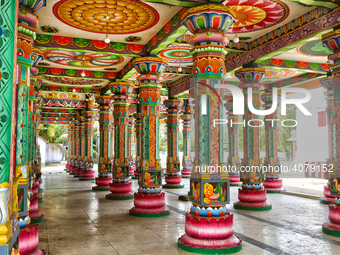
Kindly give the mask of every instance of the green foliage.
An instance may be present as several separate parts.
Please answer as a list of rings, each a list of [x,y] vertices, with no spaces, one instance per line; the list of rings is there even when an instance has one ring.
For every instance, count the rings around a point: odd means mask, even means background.
[[[44,125],[40,125],[40,127],[38,135],[42,137],[48,141],[50,143],[67,143],[67,129],[65,125],[46,125],[42,124]]]

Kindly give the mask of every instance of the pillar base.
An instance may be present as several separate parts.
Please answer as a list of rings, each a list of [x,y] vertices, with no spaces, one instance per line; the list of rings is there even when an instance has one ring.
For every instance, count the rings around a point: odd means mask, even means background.
[[[79,181],[95,181],[95,178],[87,178],[89,179],[85,178],[79,178]]]
[[[163,188],[175,189],[184,188],[184,185],[180,182],[182,181],[181,179],[181,175],[177,176],[171,176],[167,175],[169,176],[165,177],[166,184],[162,185]]]
[[[38,203],[42,203],[43,201],[42,197],[41,199],[40,197],[38,200]]]
[[[239,173],[231,173],[229,174],[230,186],[238,186],[242,184],[241,180],[240,182],[240,177]]]
[[[240,188],[238,194],[238,198],[240,201],[234,203],[234,208],[237,209],[249,210],[258,211],[268,210],[272,209],[272,205],[270,203],[266,202],[267,198],[266,197],[266,190],[262,189],[258,190],[249,190]]]
[[[70,175],[76,175],[78,173],[73,172],[69,172]]]
[[[26,228],[21,230],[19,236],[19,246],[20,254],[25,255],[42,255],[46,254],[45,251],[38,249],[39,239],[39,225],[31,224],[30,226]]]
[[[287,191],[285,189],[281,188],[273,189],[275,188],[266,188],[264,189],[268,192],[266,193],[280,193],[282,191]]]
[[[196,246],[200,245],[203,247],[207,243],[213,245],[211,241],[211,243],[204,239],[196,239],[191,237],[186,234],[184,234],[178,241],[178,247],[183,250],[194,253],[203,254],[229,254],[237,252],[241,250],[242,250],[242,241],[234,235],[226,239],[222,240],[218,240],[217,239],[218,243],[223,242],[222,246],[226,248],[206,248],[196,247]]]
[[[34,250],[31,254],[30,252],[29,255],[46,255],[46,252],[43,250],[38,249]]]
[[[38,191],[38,193],[43,193],[43,189],[39,188]]]
[[[166,207],[165,202],[165,193],[163,192],[159,194],[152,194],[148,195],[148,194],[135,193],[134,196],[134,205],[136,206],[129,210],[129,214],[132,216],[143,217],[159,217],[166,216],[170,214],[170,209]]]
[[[39,223],[43,222],[44,220],[44,215],[39,212],[34,212],[36,213],[29,214],[30,218],[31,218],[31,222],[36,224]]]
[[[236,209],[246,210],[257,211],[263,211],[270,210],[272,209],[272,205],[266,202],[256,203],[250,203],[238,201],[239,202],[235,202],[233,206],[235,210]]]
[[[161,188],[170,189],[179,189],[184,188],[184,185],[178,184],[180,185],[176,184],[166,184],[161,186],[163,187]]]
[[[322,228],[322,232],[326,234],[338,237],[340,237],[340,225],[333,223],[330,221],[323,223]]]
[[[230,186],[238,186],[242,185],[242,182],[237,182],[233,183],[230,183]]]
[[[101,178],[99,177],[95,179],[95,183],[98,185],[94,187],[91,189],[94,191],[109,191],[110,189],[110,185],[112,182],[113,178]]]
[[[89,180],[91,181],[95,181],[95,172],[93,171],[84,171],[82,174],[81,178],[78,180],[85,181]]]
[[[191,174],[191,170],[183,170],[181,171],[182,177],[183,178],[190,178]]]
[[[335,196],[330,195],[330,188],[328,184],[325,186],[324,187],[324,195],[320,200],[321,203],[326,204],[330,204],[334,202]]]
[[[131,193],[131,188],[132,184],[130,182],[126,183],[115,183],[115,182],[111,184],[110,187],[111,194],[106,195],[106,199],[115,200],[126,200],[133,199],[134,197],[132,191]]]
[[[264,187],[268,194],[269,193],[280,193],[280,191],[285,191],[282,187],[282,179],[277,179],[273,180],[269,179],[265,179],[264,183],[263,184]]]

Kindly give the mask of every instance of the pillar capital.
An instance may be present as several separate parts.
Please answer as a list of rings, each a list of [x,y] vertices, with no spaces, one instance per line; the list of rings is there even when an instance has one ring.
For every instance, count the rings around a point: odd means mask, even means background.
[[[96,99],[97,103],[100,105],[99,107],[101,110],[101,106],[109,106],[112,102],[112,96],[106,95],[99,95],[101,96],[97,96]]]
[[[193,66],[192,70],[193,74],[193,78],[202,79],[210,79],[208,78],[218,79],[222,78],[226,73],[225,60],[225,55],[227,54],[227,50],[224,45],[228,44],[228,37],[224,32],[226,31],[234,24],[236,15],[228,6],[210,4],[206,4],[190,8],[183,14],[182,18],[184,18],[183,25],[187,27],[193,34],[188,43],[195,47],[191,52],[193,56]]]
[[[116,95],[122,95],[126,94],[127,95],[131,94],[133,90],[135,87],[136,86],[132,83],[127,82],[123,82],[119,81],[120,82],[110,82],[109,85],[111,92],[112,93]]]
[[[266,76],[266,72],[265,68],[253,67],[248,67],[246,68],[242,68],[235,71],[235,76],[243,83],[242,88],[251,87],[259,88],[263,78]]]
[[[140,80],[148,79],[151,80],[160,80],[161,78],[160,73],[161,75],[168,66],[168,62],[165,59],[157,57],[139,57],[141,58],[136,58],[134,65],[135,68],[137,72],[141,75]]]

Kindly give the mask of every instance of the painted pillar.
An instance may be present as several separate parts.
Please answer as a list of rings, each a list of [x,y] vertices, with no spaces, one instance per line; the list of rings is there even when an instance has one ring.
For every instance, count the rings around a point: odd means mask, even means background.
[[[167,108],[167,175],[165,178],[166,183],[162,188],[184,188],[184,185],[180,182],[182,181],[180,169],[179,150],[179,136],[180,114],[180,108],[182,107],[183,101],[179,99],[172,98],[168,98],[170,99],[163,101]]]
[[[69,173],[72,173],[72,170],[74,165],[73,161],[74,163],[74,129],[73,131],[74,125],[73,121],[74,120],[70,121],[69,125],[70,139],[70,147],[69,145],[70,153],[70,160]]]
[[[186,233],[179,238],[178,243],[179,248],[187,251],[199,253],[219,254],[236,252],[240,250],[242,241],[234,235],[233,220],[233,215],[229,213],[226,206],[229,202],[229,175],[221,170],[221,164],[223,160],[220,153],[222,136],[221,129],[218,125],[214,126],[214,119],[220,119],[222,108],[215,84],[225,76],[225,56],[228,50],[223,46],[228,44],[228,39],[225,33],[235,21],[235,14],[226,6],[207,4],[188,9],[183,15],[185,19],[183,23],[193,34],[189,42],[194,47],[191,52],[193,56],[193,76],[190,93],[193,99],[194,118],[190,121],[194,124],[195,140],[195,158],[190,180],[190,200],[192,204],[190,212],[186,214],[185,231]]]
[[[85,119],[84,124],[84,134],[85,138],[84,145],[84,170],[82,174],[82,177],[78,180],[83,181],[94,181],[95,179],[95,172],[93,168],[93,147],[94,125],[94,119],[96,114],[90,107],[86,110],[81,112]]]
[[[226,96],[227,101],[226,105],[228,112],[228,149],[229,153],[228,158],[228,168],[230,165],[231,171],[229,171],[230,186],[238,186],[241,184],[240,179],[240,161],[238,153],[239,151],[239,127],[238,122],[239,116],[233,114],[233,100],[231,94],[230,96]]]
[[[113,180],[112,176],[111,167],[112,164],[110,152],[110,148],[111,126],[113,121],[113,117],[111,109],[112,97],[107,95],[96,96],[96,99],[99,104],[99,108],[100,142],[99,156],[98,173],[98,177],[96,178],[96,182],[97,186],[93,187],[92,190],[97,191],[110,191],[110,184]]]
[[[134,128],[135,126],[136,140],[136,159],[134,177],[131,178],[134,179],[138,179],[138,174],[140,165],[141,151],[141,121],[140,108],[138,103],[137,108],[137,112],[133,114],[133,115],[135,119],[135,123]]]
[[[69,125],[65,128],[69,129],[67,130],[68,142],[68,146],[67,159],[67,163],[64,170],[67,172],[69,172],[70,165],[71,151],[71,136],[70,127]]]
[[[335,28],[333,31],[323,35],[322,40],[323,46],[328,48],[329,51],[335,52],[327,57],[331,63],[332,76],[326,77],[328,78],[322,80],[323,83],[327,82],[329,87],[332,87],[334,96],[334,105],[335,117],[334,115],[335,130],[332,132],[335,132],[335,159],[333,156],[333,162],[327,167],[331,170],[329,184],[330,182],[330,194],[335,196],[334,203],[328,204],[329,210],[329,221],[324,223],[322,226],[322,231],[327,234],[339,237],[340,235],[340,193],[339,189],[340,177],[340,64],[339,66],[340,58],[340,29]]]
[[[182,172],[182,178],[190,178],[192,167],[191,157],[190,154],[191,150],[190,133],[190,124],[191,114],[190,103],[189,99],[184,99],[184,111],[181,117],[183,121],[183,154],[182,165],[182,169],[181,174]]]
[[[239,189],[238,197],[239,201],[233,204],[235,209],[255,210],[269,210],[273,207],[267,202],[266,191],[263,186],[264,179],[264,175],[262,172],[260,158],[260,124],[256,121],[252,121],[252,119],[258,119],[257,116],[250,111],[247,104],[245,103],[243,135],[243,145],[244,157],[242,161],[242,167],[246,170],[241,173],[242,188]],[[243,68],[236,71],[235,76],[241,81],[245,100],[247,103],[248,93],[248,88],[252,88],[252,95],[251,95],[253,105],[255,109],[259,109],[261,100],[260,95],[261,91],[260,90],[262,78],[267,74],[264,68],[251,67],[249,68]]]
[[[319,80],[321,84],[326,90],[324,93],[326,97],[327,105],[326,111],[327,115],[328,135],[328,153],[327,165],[333,165],[336,161],[336,134],[335,130],[336,126],[335,121],[335,114],[334,95],[332,85],[333,77],[330,77]],[[330,182],[328,181],[326,186],[324,186],[324,196],[320,200],[321,203],[328,204],[333,203],[335,196],[330,194]],[[329,179],[329,173],[326,173],[326,179]]]
[[[282,179],[279,178],[280,170],[280,162],[278,158],[278,126],[277,109],[271,114],[265,116],[265,129],[266,151],[266,156],[264,160],[264,166],[266,170],[265,173],[265,180],[263,184],[267,193],[280,193],[280,191],[285,191],[282,187]],[[273,95],[272,88],[268,87],[264,92],[261,97],[264,103],[264,107],[266,111],[272,107],[272,99]],[[278,98],[279,101],[279,95]]]
[[[6,251],[11,252],[12,248],[10,242],[12,239],[12,233],[18,234],[19,230],[17,226],[17,219],[18,215],[17,206],[17,181],[14,179],[15,173],[16,124],[16,96],[17,98],[15,77],[16,71],[16,56],[13,56],[16,49],[16,42],[17,38],[16,34],[17,14],[17,5],[15,0],[11,0],[1,2],[0,7],[0,18],[2,21],[0,37],[3,44],[0,50],[0,59],[2,64],[0,66],[0,78],[2,90],[0,101],[0,128],[0,133],[1,137],[0,146],[0,215],[2,215],[0,222],[0,227],[2,231],[0,233],[0,245],[5,247]],[[3,33],[5,26],[8,33]]]
[[[132,115],[129,117],[128,134],[128,159],[130,159],[129,166],[129,174],[130,176],[134,176],[134,171],[132,155],[133,139],[134,123],[134,119]]]
[[[144,57],[136,59],[134,67],[139,74],[140,86],[139,84],[141,115],[141,156],[138,180],[139,187],[138,192],[134,194],[134,207],[130,211],[130,215],[144,217],[156,217],[170,215],[170,210],[166,207],[165,200],[165,195],[162,191],[162,187],[161,168],[159,152],[159,121],[161,97],[160,90],[162,86],[161,81],[161,75],[168,64],[166,60],[156,57]]]
[[[111,193],[105,196],[107,199],[118,200],[122,200],[133,199],[133,195],[131,189],[132,184],[129,177],[129,167],[131,159],[129,152],[129,124],[130,120],[129,113],[130,100],[129,96],[132,92],[134,86],[132,83],[124,82],[111,82],[109,85],[112,93],[114,93],[113,100],[114,109],[115,147],[115,156],[113,164],[113,180],[111,185],[110,183],[110,189]]]
[[[85,149],[85,117],[81,115],[80,115],[78,119],[79,123],[79,146],[78,165],[78,169],[76,175],[73,176],[78,178],[81,177],[84,170]]]
[[[73,153],[74,151],[73,160],[73,167],[70,174],[73,175],[77,175],[77,173],[79,166],[79,160],[78,162],[79,156],[79,147],[80,149],[79,140],[79,116],[77,116],[75,120],[72,122],[74,123],[73,128]]]

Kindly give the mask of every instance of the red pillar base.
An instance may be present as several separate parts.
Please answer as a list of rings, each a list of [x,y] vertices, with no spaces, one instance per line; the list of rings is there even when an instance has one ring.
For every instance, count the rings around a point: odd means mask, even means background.
[[[159,194],[153,194],[147,195],[149,194],[134,193],[134,205],[136,206],[131,209],[130,209],[129,213],[131,216],[144,217],[159,217],[166,216],[170,214],[170,210],[166,207],[165,202],[165,193],[163,192]]]
[[[181,182],[181,176],[171,176],[167,175],[169,176],[165,177],[166,184],[161,186],[164,188],[173,189],[177,189],[184,188],[184,186]]]
[[[233,214],[228,213],[218,218],[214,218],[196,217],[191,214],[187,213],[186,218],[185,228],[186,234],[182,235],[178,240],[178,247],[186,251],[198,253],[203,254],[227,254],[237,252],[242,249],[242,240],[234,236],[233,219]]]
[[[261,211],[268,210],[272,209],[272,205],[270,203],[266,202],[267,198],[266,197],[266,190],[260,189],[262,190],[248,190],[240,188],[239,191],[238,198],[240,201],[234,203],[234,205],[233,205],[235,209],[250,210],[255,211]]]
[[[94,187],[91,189],[94,191],[109,191],[110,189],[110,185],[112,182],[113,178],[103,178],[99,177],[95,179],[95,183],[98,185]]]
[[[325,187],[324,185],[324,195],[320,200],[321,203],[326,204],[330,204],[334,202],[335,196],[330,195],[330,186],[329,188],[328,183]]]
[[[131,193],[131,188],[132,184],[130,183],[119,183],[113,182],[115,183],[110,184],[110,189],[111,193],[107,195],[106,194],[106,199],[115,200],[126,200],[133,199],[134,197],[132,191]]]
[[[190,178],[191,174],[191,170],[189,169],[190,170],[184,169],[181,171],[182,177],[183,178]]]
[[[42,250],[38,249],[39,239],[39,225],[31,224],[30,226],[26,228],[21,230],[19,234],[19,250],[21,255],[42,255],[47,254]]]
[[[230,186],[239,186],[243,183],[240,181],[240,177],[239,174],[229,174]]]
[[[95,172],[93,171],[85,171],[82,173],[82,177],[78,179],[81,181],[95,181]]]
[[[282,187],[282,180],[280,179],[274,180],[266,179],[263,184],[267,193],[280,193],[280,191],[285,191]]]
[[[78,171],[78,167],[74,166],[71,166],[69,174],[72,175],[76,175],[77,171]]]
[[[339,199],[335,199],[337,200],[333,203],[328,205],[329,209],[329,221],[325,223],[322,225],[322,229],[323,233],[334,236],[340,237],[340,206],[335,202],[339,201],[340,204],[340,200]]]
[[[77,178],[83,177],[82,176],[82,172],[83,174],[84,169],[80,168],[79,167],[75,175],[73,176]]]

